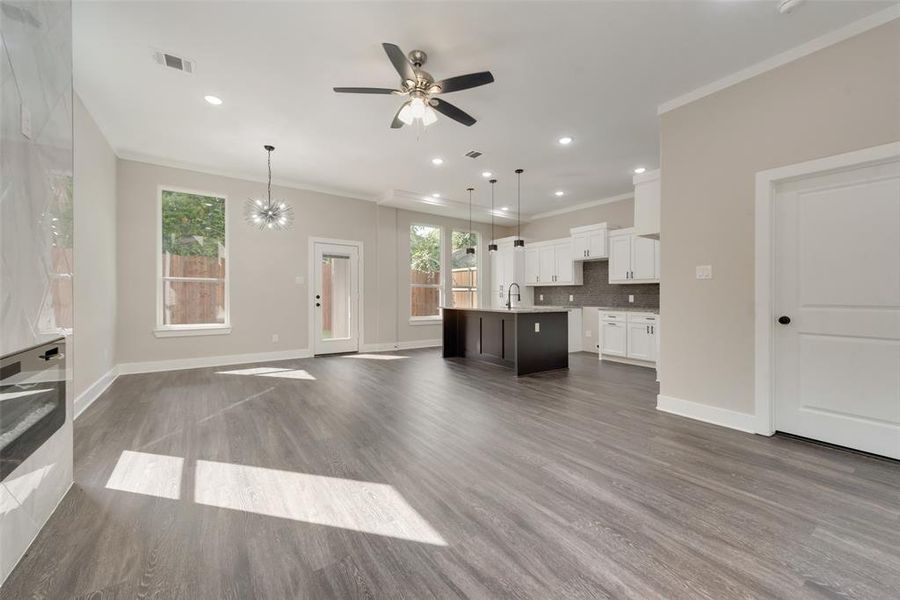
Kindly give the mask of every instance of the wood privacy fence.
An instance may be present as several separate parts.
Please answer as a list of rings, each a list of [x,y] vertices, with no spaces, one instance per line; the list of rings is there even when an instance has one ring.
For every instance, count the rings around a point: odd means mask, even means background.
[[[477,307],[477,268],[471,268],[459,268],[451,270],[452,286],[455,289],[451,289],[453,306],[466,307]],[[440,303],[440,293],[438,288],[430,287],[411,287],[411,316],[432,316],[438,314],[438,307]],[[432,273],[410,270],[411,284],[440,284],[440,273],[436,272]]]
[[[164,324],[196,324],[225,323],[225,259],[203,256],[187,256],[164,254],[163,259],[164,276],[163,287],[164,309]],[[210,281],[185,280],[181,278],[202,278]]]

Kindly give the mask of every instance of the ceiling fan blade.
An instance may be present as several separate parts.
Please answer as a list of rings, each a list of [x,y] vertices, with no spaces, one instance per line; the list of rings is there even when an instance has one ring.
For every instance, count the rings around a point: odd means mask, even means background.
[[[441,81],[435,82],[433,88],[439,87],[440,91],[431,93],[446,93],[469,89],[494,82],[494,78],[490,71],[483,71],[449,78]]]
[[[334,92],[341,93],[373,94],[392,94],[399,93],[399,90],[384,88],[356,87],[333,87]]]
[[[476,119],[470,115],[453,105],[447,102],[437,98],[432,98],[430,103],[433,108],[444,115],[465,125],[470,126],[476,123]]]
[[[395,129],[402,128],[404,125],[403,121],[401,121],[399,117],[400,113],[411,101],[407,101],[402,104],[399,108],[391,124],[391,128]]]
[[[382,45],[387,55],[403,81],[411,81],[415,83],[418,79],[412,65],[408,60],[403,52],[397,45],[389,43],[383,43]]]

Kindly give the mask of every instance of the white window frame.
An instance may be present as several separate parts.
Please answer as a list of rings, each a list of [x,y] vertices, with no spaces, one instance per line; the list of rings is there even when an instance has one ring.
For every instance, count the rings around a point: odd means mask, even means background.
[[[455,227],[448,227],[450,244],[448,250],[448,257],[449,289],[450,291],[448,304],[455,302],[453,293],[456,289],[453,283],[452,261],[451,260],[453,249],[453,241],[452,237],[454,232],[475,234],[477,238],[476,249],[476,269],[475,286],[460,287],[459,290],[474,290],[476,295],[477,300],[476,305],[471,308],[478,308],[481,303],[480,295],[482,288],[482,233],[474,230],[470,231]]]
[[[156,209],[156,325],[154,332],[155,337],[173,337],[230,334],[232,329],[230,318],[230,270],[231,262],[230,251],[229,201],[226,194],[166,185],[159,185],[157,190]],[[164,191],[175,192],[223,199],[225,203],[225,213],[224,217],[225,229],[225,250],[224,301],[225,319],[224,323],[204,324],[164,324],[163,280],[162,233],[162,195]],[[178,278],[187,281],[213,281],[207,278]]]
[[[407,241],[409,237],[409,231],[414,227],[427,227],[437,229],[440,235],[440,264],[441,276],[438,284],[413,284],[409,275],[410,269],[411,245],[407,248],[406,265],[407,277],[409,277],[408,294],[409,310],[409,324],[414,325],[429,325],[439,323],[443,320],[439,307],[445,304],[446,267],[449,262],[446,240],[446,228],[438,224],[419,222],[411,222],[407,231]],[[412,316],[412,298],[411,294],[413,287],[434,288],[439,289],[438,314],[431,316]]]

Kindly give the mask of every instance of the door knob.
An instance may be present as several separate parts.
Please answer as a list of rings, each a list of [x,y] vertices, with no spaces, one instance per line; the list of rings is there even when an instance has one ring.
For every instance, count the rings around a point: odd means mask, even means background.
[[[791,320],[789,316],[783,315],[777,319],[777,320],[779,324],[786,325],[790,324]]]
[[[321,296],[317,294],[315,297],[317,300],[321,298]]]
[[[320,307],[322,305],[318,302],[315,303],[316,307]]]

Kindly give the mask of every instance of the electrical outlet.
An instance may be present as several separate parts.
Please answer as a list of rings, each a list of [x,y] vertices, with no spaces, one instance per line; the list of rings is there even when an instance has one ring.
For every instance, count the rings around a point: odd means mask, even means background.
[[[535,333],[539,333],[540,331],[540,323],[538,322],[536,322],[534,326],[534,329]]]
[[[711,265],[700,265],[696,267],[696,279],[701,280],[708,280],[713,278],[712,273],[712,269]]]
[[[272,339],[272,343],[277,343],[279,340],[279,335],[277,334],[272,334],[271,341]]]
[[[539,301],[543,301],[544,297],[543,294],[539,294]]]
[[[634,303],[634,295],[632,294],[631,293],[628,297],[628,302],[630,303]]]
[[[575,295],[571,294],[569,296],[569,302],[573,302],[574,300],[574,296]]]

